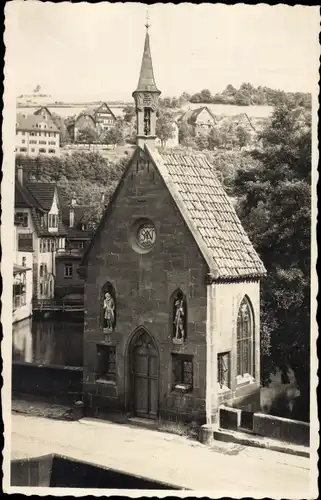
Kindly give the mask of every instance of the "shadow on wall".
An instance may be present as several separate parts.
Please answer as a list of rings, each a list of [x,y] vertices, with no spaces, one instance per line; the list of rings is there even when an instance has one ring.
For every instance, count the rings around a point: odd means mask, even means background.
[[[288,377],[289,382],[285,384],[282,381],[281,371],[279,369],[275,374],[271,374],[270,378],[271,380],[270,384],[266,387],[261,388],[261,410],[263,413],[286,418],[295,418],[294,411],[295,406],[301,395],[300,390],[299,390],[293,370],[289,368]]]

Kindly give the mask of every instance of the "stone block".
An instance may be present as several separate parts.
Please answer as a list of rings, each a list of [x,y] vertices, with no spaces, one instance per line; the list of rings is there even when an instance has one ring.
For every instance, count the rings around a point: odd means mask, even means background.
[[[255,413],[253,420],[253,430],[255,434],[273,439],[277,439],[298,445],[306,446],[310,446],[310,426],[308,423],[274,416],[272,415],[267,415],[260,413]]]
[[[223,407],[225,408],[219,408],[219,424],[220,428],[227,429],[233,429],[237,430],[240,425],[241,421],[241,410],[236,408]]]

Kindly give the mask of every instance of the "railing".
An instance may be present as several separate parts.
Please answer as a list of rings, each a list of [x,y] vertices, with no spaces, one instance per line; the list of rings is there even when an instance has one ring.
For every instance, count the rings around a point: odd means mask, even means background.
[[[33,311],[49,311],[76,312],[80,312],[84,311],[84,305],[83,301],[70,299],[66,300],[62,299],[34,299],[33,302]]]

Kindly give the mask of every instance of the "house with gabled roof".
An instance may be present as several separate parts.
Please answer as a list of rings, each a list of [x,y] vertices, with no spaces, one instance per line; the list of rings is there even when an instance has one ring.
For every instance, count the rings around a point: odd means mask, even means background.
[[[60,152],[60,132],[53,120],[49,117],[42,114],[32,114],[28,115],[23,113],[18,113],[16,119],[16,144],[15,151],[19,154],[34,157],[40,155],[59,156]]]
[[[17,235],[17,243],[18,257],[23,261],[31,258],[32,268],[32,296],[34,300],[49,299],[54,297],[55,285],[55,260],[57,249],[65,247],[66,230],[61,220],[60,205],[56,183],[24,182],[22,167],[18,166],[15,181],[15,202],[14,217]]]
[[[203,106],[195,109],[189,109],[178,118],[179,122],[184,122],[191,126],[193,129],[195,136],[200,135],[207,135],[212,128],[217,124],[217,120],[215,116],[207,106]]]
[[[80,272],[85,281],[84,371],[83,387],[87,414],[97,415],[118,410],[134,417],[149,419],[168,419],[217,426],[219,406],[228,405],[252,411],[260,406],[260,281],[266,269],[243,228],[232,204],[216,176],[214,167],[202,153],[175,153],[156,150],[156,112],[160,91],[156,86],[151,56],[148,26],[138,86],[133,94],[137,113],[137,146],[82,259]]]
[[[116,123],[116,117],[106,102],[102,102],[97,105],[89,107],[82,111],[75,120],[73,127],[74,129],[74,139],[76,142],[80,131],[86,128],[94,128],[99,135],[104,131],[114,127]]]

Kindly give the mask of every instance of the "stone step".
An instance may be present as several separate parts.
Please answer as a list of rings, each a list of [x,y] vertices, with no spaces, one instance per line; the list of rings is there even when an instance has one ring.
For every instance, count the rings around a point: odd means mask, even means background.
[[[214,441],[215,440],[236,443],[245,446],[250,446],[262,448],[285,453],[309,458],[310,454],[310,449],[307,447],[296,445],[282,441],[268,438],[256,435],[250,432],[235,431],[224,429],[219,429],[213,432]]]

